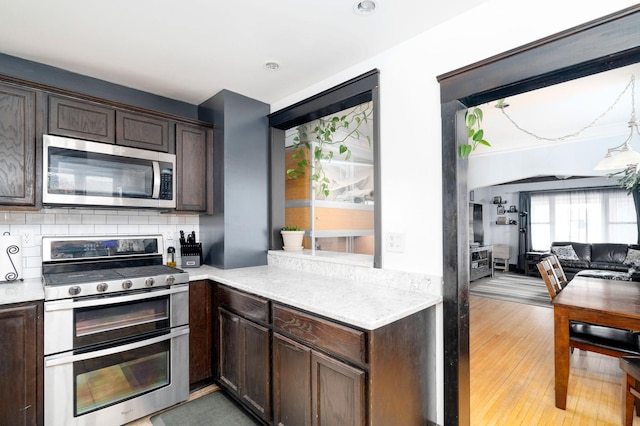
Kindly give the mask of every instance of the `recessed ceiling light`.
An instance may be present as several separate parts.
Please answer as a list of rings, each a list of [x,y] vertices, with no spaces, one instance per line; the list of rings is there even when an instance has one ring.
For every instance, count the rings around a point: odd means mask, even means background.
[[[354,10],[356,14],[361,15],[369,15],[373,14],[378,4],[377,0],[356,0],[354,4]]]
[[[274,71],[279,69],[280,66],[278,62],[273,61],[269,61],[264,64],[264,68],[270,71]]]

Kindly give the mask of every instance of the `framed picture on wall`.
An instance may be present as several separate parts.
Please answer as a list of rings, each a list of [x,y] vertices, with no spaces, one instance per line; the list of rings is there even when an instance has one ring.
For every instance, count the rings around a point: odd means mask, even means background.
[[[470,201],[474,201],[474,192],[472,189],[469,194],[469,199]]]
[[[501,205],[497,207],[497,213],[498,215],[502,215],[505,214],[505,210],[504,206]]]
[[[502,200],[501,196],[495,196],[493,199],[493,203],[496,204],[502,204]]]

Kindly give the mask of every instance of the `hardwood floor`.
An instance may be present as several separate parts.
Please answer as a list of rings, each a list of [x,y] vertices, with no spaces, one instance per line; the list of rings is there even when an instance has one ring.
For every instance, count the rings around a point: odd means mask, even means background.
[[[571,366],[566,410],[555,408],[554,401],[553,337],[553,309],[497,300],[476,296],[470,296],[470,307],[471,425],[621,425],[621,374],[617,359],[589,352],[576,350],[571,357]],[[635,417],[633,425],[640,426],[640,417]]]

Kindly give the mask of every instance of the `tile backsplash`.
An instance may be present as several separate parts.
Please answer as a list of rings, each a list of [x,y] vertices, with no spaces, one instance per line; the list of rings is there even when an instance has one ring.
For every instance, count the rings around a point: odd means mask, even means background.
[[[148,234],[160,234],[164,236],[164,252],[166,261],[166,248],[173,245],[176,249],[178,266],[180,264],[179,231],[182,230],[187,234],[195,230],[199,242],[199,216],[188,214],[168,214],[150,210],[118,210],[54,208],[32,212],[0,211],[0,235],[7,232],[11,235],[18,235],[29,234],[34,238],[30,247],[22,246],[23,279],[41,277],[42,257],[41,236],[129,235]]]

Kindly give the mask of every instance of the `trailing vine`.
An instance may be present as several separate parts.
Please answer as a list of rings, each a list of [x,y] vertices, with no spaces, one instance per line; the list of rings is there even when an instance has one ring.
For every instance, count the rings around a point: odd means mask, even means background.
[[[483,145],[489,147],[491,146],[489,142],[484,139],[484,131],[481,126],[483,118],[483,112],[479,107],[467,110],[465,117],[465,122],[467,130],[467,143],[458,146],[458,155],[462,158],[467,158],[470,154],[470,153],[476,149],[478,145]],[[500,104],[505,100],[502,100],[498,102]]]
[[[370,121],[373,112],[371,103],[365,103],[355,107],[345,114],[321,118],[297,127],[297,134],[293,139],[294,152],[290,157],[296,160],[296,167],[286,170],[287,177],[291,179],[297,179],[305,175],[308,169],[313,169],[311,179],[317,194],[328,197],[330,193],[329,186],[331,182],[324,172],[322,161],[331,161],[335,154],[344,160],[349,160],[351,156],[351,150],[349,146],[349,139],[366,139],[370,147],[372,142],[370,136],[362,132],[362,126]],[[310,158],[307,157],[307,152],[311,153]]]

